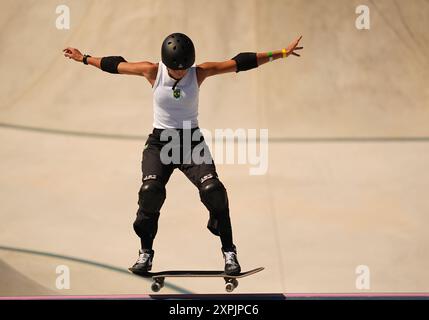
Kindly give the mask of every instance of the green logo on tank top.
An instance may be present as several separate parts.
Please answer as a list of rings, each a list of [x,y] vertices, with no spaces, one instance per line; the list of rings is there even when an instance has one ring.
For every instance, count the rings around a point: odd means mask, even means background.
[[[173,92],[173,94],[174,98],[179,99],[181,96],[181,90],[179,89],[175,89]]]

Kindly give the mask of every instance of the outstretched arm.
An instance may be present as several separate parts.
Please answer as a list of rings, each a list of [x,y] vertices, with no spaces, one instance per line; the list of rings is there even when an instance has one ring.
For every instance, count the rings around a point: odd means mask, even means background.
[[[290,55],[301,57],[296,51],[303,49],[303,47],[299,47],[298,44],[302,37],[300,36],[283,49],[270,52],[254,53],[245,53],[238,55],[230,60],[219,62],[206,62],[197,66],[200,77],[200,83],[206,78],[210,76],[231,72],[236,72],[248,70],[259,66],[270,61],[281,58],[285,58]]]
[[[289,55],[293,55],[299,57],[301,55],[294,51],[302,50],[304,48],[299,46],[298,47],[299,42],[302,38],[302,36],[300,36],[292,42],[285,48],[280,50],[273,51],[271,52],[257,53],[257,60],[258,66],[259,66],[270,61],[275,60],[281,58],[285,58],[289,56]]]
[[[110,73],[145,76],[151,84],[156,77],[157,69],[157,64],[152,63],[147,61],[137,62],[128,62],[123,58],[118,56],[104,57],[94,57],[82,54],[79,50],[74,48],[69,47],[63,50],[64,56],[74,60],[78,62],[82,62],[86,64],[91,65],[97,68]]]

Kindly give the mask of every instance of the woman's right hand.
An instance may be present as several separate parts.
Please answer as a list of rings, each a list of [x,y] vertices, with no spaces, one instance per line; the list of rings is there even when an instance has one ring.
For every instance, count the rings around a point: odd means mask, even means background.
[[[77,49],[69,47],[67,47],[67,48],[63,50],[64,54],[64,56],[79,62],[82,62],[83,60],[83,54]]]

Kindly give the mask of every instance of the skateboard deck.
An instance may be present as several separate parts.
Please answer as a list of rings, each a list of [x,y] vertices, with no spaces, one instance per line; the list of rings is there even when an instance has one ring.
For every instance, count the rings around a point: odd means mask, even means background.
[[[232,292],[238,285],[238,278],[241,278],[252,275],[261,271],[265,269],[262,267],[254,269],[234,275],[227,275],[224,271],[216,270],[177,270],[154,272],[150,272],[142,273],[134,272],[132,268],[128,268],[130,272],[138,276],[146,278],[150,278],[153,280],[151,288],[153,292],[158,292],[164,285],[165,278],[172,277],[219,277],[224,278],[225,282],[225,290],[228,292]]]

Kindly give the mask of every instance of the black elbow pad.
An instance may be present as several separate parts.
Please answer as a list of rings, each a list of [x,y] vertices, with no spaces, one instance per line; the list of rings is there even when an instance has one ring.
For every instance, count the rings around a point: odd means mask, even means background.
[[[257,61],[257,53],[246,52],[244,53],[240,53],[231,59],[236,61],[237,68],[236,72],[244,71],[259,67],[258,66]]]
[[[118,74],[118,67],[119,63],[124,62],[128,62],[121,56],[110,56],[106,57],[103,57],[101,60],[101,68],[103,71],[115,74]]]

